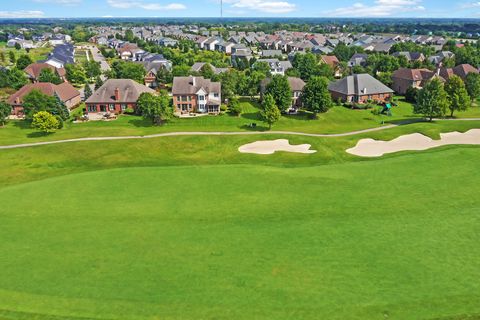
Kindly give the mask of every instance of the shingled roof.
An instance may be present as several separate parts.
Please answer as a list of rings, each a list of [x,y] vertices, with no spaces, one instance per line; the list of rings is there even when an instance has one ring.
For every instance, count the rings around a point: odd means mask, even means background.
[[[220,82],[212,82],[211,80],[200,77],[195,77],[192,76],[188,77],[175,77],[173,83],[172,90],[172,94],[177,95],[188,95],[195,94],[202,88],[209,93],[212,92],[216,93],[220,93],[221,89],[221,85]]]
[[[386,86],[381,82],[368,74],[357,74],[349,76],[330,84],[328,89],[331,91],[340,93],[346,95],[366,95],[388,93],[393,93],[393,90]]]
[[[87,99],[86,103],[136,103],[139,97],[143,93],[149,93],[156,94],[156,91],[143,85],[138,83],[133,80],[129,79],[109,79]],[[115,98],[115,90],[118,89],[119,94],[119,98],[117,101]]]
[[[50,83],[36,83],[28,84],[24,86],[16,92],[10,96],[7,102],[12,105],[21,105],[23,102],[23,97],[29,93],[33,90],[38,90],[44,94],[50,96],[54,96],[55,94],[64,102],[73,98],[80,95],[80,92],[67,82],[57,85]]]
[[[65,77],[66,73],[65,69],[63,68],[56,68],[53,66],[49,64],[45,63],[33,63],[29,65],[23,70],[31,77],[31,78],[37,80],[42,70],[46,68],[47,68],[55,72],[61,77]]]

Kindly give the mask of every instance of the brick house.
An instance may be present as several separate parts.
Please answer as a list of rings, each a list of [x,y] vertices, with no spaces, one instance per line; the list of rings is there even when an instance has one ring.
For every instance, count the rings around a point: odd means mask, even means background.
[[[305,83],[302,79],[295,77],[287,77],[290,88],[292,92],[292,101],[291,108],[296,110],[300,108],[302,105],[301,97]],[[262,80],[260,84],[260,92],[262,99],[268,85],[271,81],[271,78],[267,78],[263,80]]]
[[[70,110],[77,106],[81,101],[80,92],[71,85],[70,83],[66,82],[57,85],[50,83],[40,83],[38,82],[25,85],[16,92],[9,97],[7,101],[12,107],[12,115],[20,117],[24,115],[23,104],[23,98],[27,95],[33,90],[37,90],[46,95],[51,96],[58,96],[59,99],[65,103],[66,107]]]
[[[203,113],[212,113],[217,114],[220,112],[221,98],[221,82],[212,82],[211,80],[200,77],[195,77],[191,76],[189,77],[175,77],[173,83],[172,91],[174,108],[176,113],[182,114],[194,112]]]
[[[127,108],[136,109],[137,105],[137,101],[140,95],[145,92],[147,93],[156,94],[156,91],[144,85],[138,83],[130,79],[109,79],[85,101],[86,105],[86,113],[112,113],[119,114],[124,112]]]
[[[56,68],[56,67],[46,63],[33,63],[29,65],[24,69],[24,70],[31,82],[38,82],[38,79],[42,70],[44,69],[48,69],[52,70],[52,72],[56,74],[64,81],[66,81],[66,70],[63,68]]]
[[[386,86],[378,80],[368,74],[353,74],[330,84],[328,88],[334,100],[338,100],[339,99],[345,102],[352,103],[365,103],[369,101],[380,102],[380,103],[388,101],[393,97],[393,90]]]
[[[465,81],[468,74],[470,73],[474,73],[478,74],[479,70],[471,65],[469,64],[461,64],[451,68],[441,67],[438,72],[440,76],[446,80],[448,80],[452,75],[456,75],[460,77],[461,79]]]
[[[404,95],[410,87],[421,89],[425,84],[429,80],[437,76],[442,82],[446,81],[435,72],[428,69],[415,69],[401,68],[392,73],[392,83],[393,90],[399,94]]]

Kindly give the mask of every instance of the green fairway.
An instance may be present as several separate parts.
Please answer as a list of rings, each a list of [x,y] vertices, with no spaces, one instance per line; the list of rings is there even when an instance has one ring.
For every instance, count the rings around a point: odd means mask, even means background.
[[[472,146],[447,146],[423,152],[403,152],[376,159],[366,159],[347,154],[345,150],[362,138],[390,139],[416,131],[437,139],[440,132],[461,131],[480,127],[480,121],[440,121],[412,124],[382,131],[332,138],[280,135],[218,136],[184,136],[127,140],[78,142],[0,151],[0,271],[0,320],[174,319],[390,319],[467,320],[480,319],[480,232],[480,201],[477,196],[480,177],[476,160],[480,155],[480,148]],[[277,153],[265,156],[238,153],[238,147],[254,140],[286,138],[293,144],[310,143],[317,154]]]
[[[435,319],[450,316],[463,320],[463,315],[480,312],[480,284],[478,280],[480,265],[479,200],[476,196],[480,174],[473,159],[480,157],[480,148],[451,148],[366,162],[291,168],[239,165],[127,168],[69,175],[2,188],[0,194],[2,205],[0,243],[0,315],[6,319],[27,319],[29,313],[36,319],[48,319],[52,316],[113,319]],[[451,163],[458,163],[454,171]]]

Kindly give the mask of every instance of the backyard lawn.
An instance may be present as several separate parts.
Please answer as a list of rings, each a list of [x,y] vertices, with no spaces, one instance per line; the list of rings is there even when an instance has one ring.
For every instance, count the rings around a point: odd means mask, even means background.
[[[182,119],[175,118],[162,126],[152,126],[150,122],[137,116],[120,116],[118,120],[107,122],[92,121],[78,124],[66,123],[64,128],[51,135],[44,135],[34,130],[24,121],[10,121],[4,128],[0,128],[0,145],[84,137],[101,136],[114,136],[143,135],[167,132],[190,131],[267,131],[267,126],[260,118],[260,111],[256,103],[248,100],[243,100],[242,105],[244,111],[239,118],[228,114]],[[340,106],[335,106],[325,114],[320,114],[316,120],[311,119],[311,114],[302,113],[295,115],[285,115],[273,126],[271,130],[329,134],[347,132],[377,127],[401,121],[413,121],[422,119],[417,115],[413,115],[411,104],[402,101],[394,108],[392,117],[388,117],[384,115],[374,115],[371,110],[353,110]],[[466,112],[457,114],[458,117],[480,117],[480,107],[473,107]],[[253,123],[258,124],[254,130],[248,126]]]

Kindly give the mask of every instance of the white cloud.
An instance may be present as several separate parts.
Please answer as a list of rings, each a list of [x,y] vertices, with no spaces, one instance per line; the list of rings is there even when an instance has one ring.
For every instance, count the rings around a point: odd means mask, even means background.
[[[172,3],[164,5],[157,3],[153,3],[142,1],[119,0],[107,0],[107,3],[111,6],[115,8],[125,9],[134,8],[139,8],[147,10],[182,10],[187,9],[185,5],[178,3]]]
[[[476,8],[480,7],[480,1],[476,2],[472,2],[460,4],[462,5],[460,7],[463,9]]]
[[[421,4],[421,0],[376,0],[373,5],[366,5],[360,2],[356,3],[349,7],[344,7],[325,12],[328,16],[347,17],[386,17],[407,12],[418,12],[426,10]]]
[[[224,3],[232,4],[231,5],[232,8],[236,8],[246,10],[258,11],[266,13],[272,13],[277,14],[288,13],[292,12],[296,10],[296,5],[285,1],[279,1],[257,0],[224,0]]]
[[[32,10],[23,10],[19,11],[0,11],[0,18],[39,18],[44,17],[44,12],[40,11]]]
[[[51,3],[63,5],[76,5],[81,3],[83,1],[81,0],[33,0],[34,2],[41,3]]]

